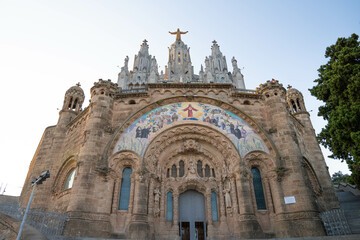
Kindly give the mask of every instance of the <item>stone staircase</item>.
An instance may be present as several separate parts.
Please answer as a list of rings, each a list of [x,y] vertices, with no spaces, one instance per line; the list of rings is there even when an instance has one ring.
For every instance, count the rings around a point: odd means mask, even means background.
[[[310,237],[290,238],[272,238],[268,240],[359,240],[360,238],[360,234],[355,234],[351,235],[331,236]],[[52,240],[115,240],[117,239],[113,239],[93,238],[86,238],[74,237],[56,236],[56,237],[49,239]],[[264,239],[240,239],[243,240],[266,240]],[[237,240],[239,239],[234,239],[232,238],[228,240]],[[178,239],[173,239],[176,240]]]
[[[353,235],[354,234],[360,234],[360,196],[356,196],[350,192],[337,192],[337,195],[340,203],[341,209],[343,209],[350,228]]]

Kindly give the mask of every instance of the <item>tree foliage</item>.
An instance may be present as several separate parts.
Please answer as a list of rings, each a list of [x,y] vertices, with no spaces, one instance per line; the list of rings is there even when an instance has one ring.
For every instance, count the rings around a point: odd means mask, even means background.
[[[319,78],[314,81],[317,85],[310,89],[311,94],[326,104],[320,107],[318,115],[323,117],[328,123],[317,136],[320,143],[329,149],[333,154],[329,157],[346,161],[352,173],[351,178],[352,182],[360,188],[360,42],[358,41],[359,35],[353,34],[348,38],[338,38],[337,42],[326,49],[325,57],[330,60],[318,69],[319,74]]]
[[[345,183],[352,184],[351,179],[350,181],[350,177],[348,174],[344,174],[340,171],[337,171],[339,172],[335,172],[332,176],[331,179],[334,184]]]

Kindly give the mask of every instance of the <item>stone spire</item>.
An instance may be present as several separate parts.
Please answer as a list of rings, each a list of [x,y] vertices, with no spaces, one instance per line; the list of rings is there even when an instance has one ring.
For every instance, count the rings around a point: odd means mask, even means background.
[[[125,59],[124,67],[121,68],[121,72],[119,74],[118,85],[123,89],[132,89],[141,88],[145,87],[145,84],[149,82],[155,83],[159,80],[158,67],[156,59],[149,54],[149,45],[147,44],[147,40],[144,40],[140,47],[140,49],[137,55],[135,55],[133,69],[129,74],[128,67],[128,62],[129,58],[127,56]]]
[[[193,81],[193,68],[190,57],[189,49],[185,43],[180,39],[180,35],[185,33],[178,31],[179,37],[177,36],[176,41],[170,46],[169,51],[169,58],[167,67],[165,69],[165,73],[164,80],[168,82],[182,82],[184,83]],[[174,34],[176,33],[171,33]]]
[[[204,79],[205,77],[205,82],[212,83],[210,82],[219,83],[231,83],[231,80],[228,73],[227,65],[225,56],[223,56],[220,50],[219,46],[215,40],[214,39],[211,49],[212,52],[210,56],[205,58],[205,72]]]
[[[199,73],[199,80],[200,82],[204,82],[204,71],[202,63],[201,66]]]

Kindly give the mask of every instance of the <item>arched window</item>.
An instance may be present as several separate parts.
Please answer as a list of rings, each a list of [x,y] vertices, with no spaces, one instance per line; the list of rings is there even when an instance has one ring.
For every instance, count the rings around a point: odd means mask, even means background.
[[[197,163],[197,171],[199,176],[202,177],[203,177],[202,166],[202,162],[199,160]]]
[[[75,169],[71,170],[66,179],[64,186],[64,190],[72,188],[73,183],[74,181],[75,173]]]
[[[292,99],[291,101],[291,103],[293,110],[293,112],[297,113],[295,112],[297,112],[297,108],[295,103]]]
[[[170,176],[170,169],[168,167],[166,177],[169,178]]]
[[[171,177],[177,177],[177,169],[175,163],[173,166],[172,164],[171,173]]]
[[[297,101],[297,106],[299,111],[301,111],[301,108],[300,103],[298,98]]]
[[[214,168],[212,168],[212,176],[215,178],[216,177]]]
[[[131,185],[131,181],[130,176],[132,172],[132,169],[128,167],[123,169],[122,176],[121,185],[119,201],[119,210],[128,210],[130,195]]]
[[[70,97],[69,106],[68,104],[68,109],[71,109],[72,105],[72,101],[73,99],[74,98]]]
[[[264,193],[260,172],[258,168],[252,168],[251,170],[253,177],[253,186],[255,194],[257,209],[261,210],[265,210],[266,208],[265,198]]]
[[[77,101],[78,103],[78,98],[76,98],[73,104],[72,108],[73,110],[76,109]]]
[[[212,216],[212,220],[214,221],[218,221],[218,217],[217,202],[217,197],[215,192],[212,192],[211,195],[211,204]]]
[[[172,221],[173,217],[173,197],[172,192],[168,192],[167,195],[167,199],[166,216],[166,220],[168,221]]]
[[[179,172],[179,177],[183,177],[184,175],[184,161],[181,160],[179,163],[179,169],[180,167]]]
[[[205,177],[210,177],[210,169],[209,165],[206,164],[205,169]]]

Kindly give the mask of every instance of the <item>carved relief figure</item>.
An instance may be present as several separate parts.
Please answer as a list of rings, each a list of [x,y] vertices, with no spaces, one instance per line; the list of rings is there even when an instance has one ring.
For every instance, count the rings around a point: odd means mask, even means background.
[[[158,217],[160,213],[159,203],[160,203],[161,192],[160,192],[159,188],[155,188],[154,191],[154,217]]]
[[[195,161],[193,157],[191,157],[189,163],[187,178],[198,178],[198,175],[197,174]]]

